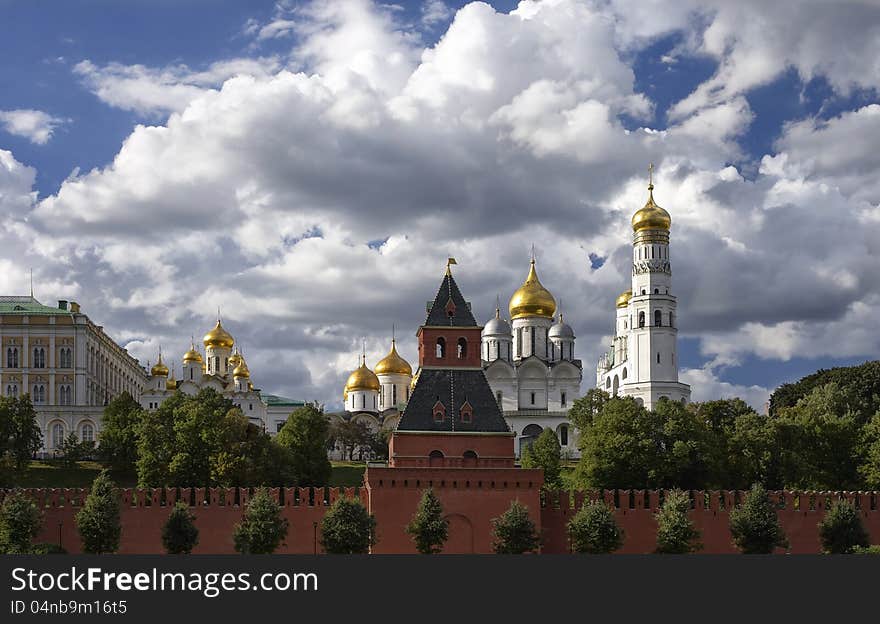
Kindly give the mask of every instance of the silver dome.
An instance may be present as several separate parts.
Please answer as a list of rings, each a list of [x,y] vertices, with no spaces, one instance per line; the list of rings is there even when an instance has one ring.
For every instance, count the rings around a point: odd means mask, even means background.
[[[510,325],[505,319],[501,318],[498,310],[496,310],[496,316],[492,318],[486,323],[482,332],[482,335],[486,336],[493,335],[498,336],[496,335],[512,336]]]
[[[549,329],[548,336],[551,338],[559,338],[574,339],[575,335],[572,328],[560,318],[560,320]]]

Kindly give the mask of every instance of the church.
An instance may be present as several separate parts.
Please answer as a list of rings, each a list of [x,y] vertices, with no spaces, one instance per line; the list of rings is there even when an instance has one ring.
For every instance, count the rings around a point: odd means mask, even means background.
[[[539,281],[534,256],[524,283],[513,293],[508,306],[511,323],[501,317],[500,306],[496,307],[495,314],[483,327],[481,341],[481,358],[482,368],[505,418],[517,437],[516,450],[517,455],[547,427],[554,431],[565,454],[577,457],[577,444],[567,414],[572,402],[579,397],[582,378],[582,363],[575,356],[575,334],[560,312],[557,316],[557,304],[553,295]]]
[[[178,391],[192,396],[205,388],[210,388],[232,401],[252,423],[275,435],[282,428],[291,412],[306,403],[264,393],[252,384],[248,366],[233,337],[223,326],[219,318],[215,326],[203,338],[205,353],[204,358],[193,342],[182,358],[181,378],[177,379],[173,370],[169,371],[160,350],[156,364],[151,367],[148,380],[140,395],[140,403],[146,410],[155,410],[168,398]]]
[[[655,203],[653,196],[653,180],[651,175],[648,187],[648,201],[632,216],[633,242],[631,287],[617,297],[615,329],[610,349],[599,358],[597,369],[597,387],[604,389],[613,396],[631,396],[648,409],[653,409],[661,398],[687,403],[690,398],[690,386],[678,381],[676,301],[671,288],[671,269],[669,249],[671,218],[667,211]]]

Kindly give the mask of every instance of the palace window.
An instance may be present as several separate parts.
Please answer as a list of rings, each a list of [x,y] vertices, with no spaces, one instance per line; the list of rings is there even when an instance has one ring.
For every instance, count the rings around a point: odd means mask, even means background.
[[[19,356],[17,348],[7,348],[7,368],[19,368]]]
[[[42,347],[34,347],[34,353],[33,362],[34,368],[45,368],[45,349]]]
[[[57,449],[61,446],[64,436],[64,431],[63,426],[59,423],[55,423],[52,427],[52,437],[53,447]]]
[[[82,427],[82,434],[81,438],[83,442],[94,442],[94,427],[89,423],[85,423]]]

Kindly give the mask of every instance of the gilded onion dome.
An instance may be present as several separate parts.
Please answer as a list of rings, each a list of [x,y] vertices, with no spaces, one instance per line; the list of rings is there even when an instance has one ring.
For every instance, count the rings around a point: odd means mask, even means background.
[[[238,362],[234,369],[232,373],[234,378],[243,378],[250,379],[249,370],[245,361],[244,358],[239,355]]]
[[[347,393],[352,391],[365,390],[379,391],[381,387],[379,380],[375,373],[368,368],[365,363],[365,356],[363,356],[361,366],[351,373],[343,390]]]
[[[512,320],[524,317],[535,316],[553,319],[556,309],[556,303],[553,296],[539,281],[535,267],[535,260],[531,259],[529,273],[523,285],[510,297],[509,312]]]
[[[198,351],[192,342],[190,349],[184,354],[183,359],[183,363],[193,362],[197,362],[201,363],[203,360],[201,355]]]
[[[233,369],[239,365],[244,360],[237,350],[228,358],[228,367]]]
[[[616,307],[622,308],[627,306],[632,296],[632,290],[627,290],[619,295],[616,300]]]
[[[211,347],[232,348],[234,341],[233,337],[223,328],[219,319],[218,320],[216,326],[205,335],[203,341],[205,347]]]
[[[385,374],[400,374],[412,376],[412,369],[410,364],[397,353],[396,348],[396,341],[392,338],[391,348],[390,352],[375,365],[374,372],[376,375]]]
[[[669,230],[671,225],[671,218],[668,212],[654,202],[653,195],[653,190],[654,186],[652,182],[648,184],[649,197],[644,207],[637,211],[633,216],[631,222],[634,232],[638,232],[644,230]]]
[[[160,376],[167,377],[169,373],[168,367],[163,363],[162,356],[160,350],[159,357],[157,362],[151,369],[151,376]]]

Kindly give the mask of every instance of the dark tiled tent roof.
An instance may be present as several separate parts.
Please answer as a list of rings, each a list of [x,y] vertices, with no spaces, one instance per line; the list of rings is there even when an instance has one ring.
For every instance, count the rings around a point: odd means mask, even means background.
[[[418,431],[509,432],[508,426],[499,407],[482,370],[462,369],[423,369],[397,427],[397,431]],[[462,422],[459,410],[466,400],[473,409],[471,422]],[[446,417],[440,422],[434,421],[433,408],[438,400],[442,403],[446,411]]]
[[[447,272],[442,282],[425,321],[426,326],[461,326],[473,327],[478,325],[471,312],[469,303],[463,297],[451,273]],[[453,313],[449,315],[449,309],[454,309]]]

